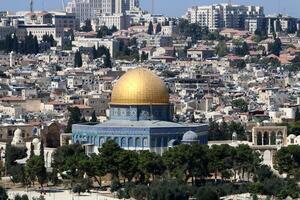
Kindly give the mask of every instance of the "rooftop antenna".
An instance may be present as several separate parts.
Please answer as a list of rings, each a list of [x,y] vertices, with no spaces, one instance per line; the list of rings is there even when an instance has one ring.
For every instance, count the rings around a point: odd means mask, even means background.
[[[33,0],[30,0],[30,12],[33,13]]]
[[[61,0],[62,10],[65,11],[65,5],[64,0]]]

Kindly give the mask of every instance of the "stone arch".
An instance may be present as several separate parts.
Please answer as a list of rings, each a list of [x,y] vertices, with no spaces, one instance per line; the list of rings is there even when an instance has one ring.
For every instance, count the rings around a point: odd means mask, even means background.
[[[272,165],[272,152],[270,150],[266,150],[264,151],[263,152],[263,163],[270,166]]]
[[[123,137],[121,139],[121,147],[126,147],[126,139],[127,138]]]
[[[60,141],[61,127],[59,123],[54,122],[50,124],[49,124],[47,128],[47,131],[44,135],[43,133],[43,138],[45,142],[45,147],[56,148],[60,146]]]
[[[100,137],[99,140],[99,146],[102,147],[102,146],[105,142],[105,138],[104,137]]]
[[[134,138],[130,137],[128,139],[128,147],[134,147],[134,144],[133,139]]]
[[[263,137],[263,145],[269,145],[269,133],[268,132],[264,132]]]
[[[273,130],[270,134],[271,134],[270,139],[271,140],[270,143],[272,145],[276,145],[276,134]]]
[[[113,141],[114,139],[114,143],[115,141],[118,145],[119,143],[119,138],[118,137],[114,137]]]
[[[276,144],[279,145],[283,143],[283,133],[280,131],[278,131],[276,139]]]
[[[262,138],[263,136],[261,132],[258,132],[257,135],[257,139],[256,137],[257,143],[257,145],[262,145]]]
[[[135,140],[135,147],[141,147],[141,140],[138,136]]]
[[[148,147],[148,138],[143,138],[143,147]]]

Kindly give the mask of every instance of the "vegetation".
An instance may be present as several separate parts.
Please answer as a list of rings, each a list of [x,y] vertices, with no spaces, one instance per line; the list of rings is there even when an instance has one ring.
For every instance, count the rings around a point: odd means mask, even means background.
[[[25,158],[27,156],[26,152],[26,148],[11,146],[12,145],[7,145],[6,148],[6,153],[5,151],[6,159],[5,166],[7,174],[9,175],[13,183],[21,183],[26,184],[26,177],[24,171],[24,166],[21,165],[16,162],[17,160]]]
[[[154,30],[153,29],[153,24],[151,20],[150,23],[149,22],[147,33],[151,35],[152,35]]]
[[[5,40],[0,41],[0,50],[7,52],[7,53],[12,51],[23,54],[37,54],[39,51],[39,46],[37,37],[32,35],[31,31],[26,37],[25,35],[25,40],[23,41],[19,41],[19,40],[15,34],[6,36]]]
[[[82,123],[84,122],[84,117],[82,117],[80,110],[78,107],[68,107],[69,114],[69,118],[66,129],[65,130],[66,133],[71,133],[72,131],[72,126],[73,124]]]
[[[89,157],[85,155],[84,149],[79,145],[75,144],[58,148],[54,155],[53,168],[61,174],[64,180],[68,180],[71,184],[73,192],[80,194],[81,193],[89,190],[92,186],[92,180],[96,181],[101,186],[103,176],[110,177],[111,183],[111,191],[116,191],[119,198],[152,199],[162,199],[166,200],[181,199],[188,199],[191,197],[198,199],[218,199],[222,196],[227,195],[248,192],[259,194],[273,195],[279,198],[290,196],[297,197],[299,194],[299,189],[294,180],[290,179],[284,180],[276,177],[268,167],[260,164],[261,160],[259,154],[246,145],[240,145],[235,148],[228,145],[215,145],[210,148],[208,146],[196,144],[190,145],[180,145],[170,149],[161,156],[157,154],[146,151],[128,151],[121,148],[113,141],[109,140],[99,148],[99,155],[93,154]],[[244,180],[245,184],[228,182],[232,177],[235,180]],[[84,179],[84,173],[89,177]]]
[[[139,61],[140,60],[139,53],[138,51],[136,38],[132,38],[127,45],[122,39],[119,43],[119,52],[117,58],[120,59],[135,61]],[[145,56],[144,58],[141,58],[146,60]],[[148,59],[148,56],[147,57]]]
[[[283,147],[276,153],[275,162],[275,168],[281,173],[286,173],[289,177],[293,177],[297,179],[298,180],[300,180],[300,146],[296,145],[289,145],[291,146]]]
[[[224,40],[226,39],[217,32],[210,32],[207,27],[202,27],[198,24],[194,23],[190,23],[186,20],[185,19],[181,19],[177,27],[179,35],[181,35],[185,37],[191,37],[191,38],[194,43],[198,40],[217,40],[219,41]]]
[[[74,57],[74,63],[75,67],[81,67],[83,63],[82,62],[82,56],[80,51],[76,51]]]
[[[209,123],[208,138],[210,140],[214,140],[212,141],[221,140],[232,140],[232,134],[235,133],[237,134],[237,139],[240,140],[245,140],[247,139],[247,135],[246,134],[245,129],[241,123],[238,123],[233,121],[229,123],[224,122],[224,121],[219,124],[219,123],[212,121]]]
[[[92,28],[91,21],[92,20],[89,19],[85,20],[84,25],[84,26],[81,27],[80,31],[87,32],[89,32],[93,30]]]
[[[282,44],[280,39],[278,38],[276,38],[274,42],[270,47],[270,52],[275,55],[278,56],[279,56],[282,49]]]
[[[49,43],[51,47],[56,46],[56,41],[54,39],[52,33],[50,36],[47,34],[45,34],[44,36],[43,34],[42,41],[45,42]]]
[[[235,108],[239,110],[241,112],[247,112],[248,110],[248,104],[245,100],[240,98],[241,99],[236,99],[232,101],[232,105],[234,109]]]
[[[216,47],[216,53],[219,57],[223,57],[227,55],[228,53],[228,48],[225,42],[224,41],[220,41]]]
[[[118,30],[115,26],[111,26],[113,27],[109,29],[107,26],[101,26],[99,30],[97,32],[97,38],[102,38],[107,36],[111,36],[113,33],[118,31]]]

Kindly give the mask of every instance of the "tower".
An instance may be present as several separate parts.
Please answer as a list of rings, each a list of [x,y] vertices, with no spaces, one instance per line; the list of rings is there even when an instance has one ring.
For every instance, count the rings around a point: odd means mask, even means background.
[[[64,0],[61,0],[61,2],[62,10],[65,11],[65,5]]]
[[[33,13],[33,0],[30,0],[30,12]]]

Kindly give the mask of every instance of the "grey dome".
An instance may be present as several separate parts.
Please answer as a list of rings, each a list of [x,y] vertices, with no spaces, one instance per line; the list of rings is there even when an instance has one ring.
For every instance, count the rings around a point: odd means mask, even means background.
[[[197,142],[199,141],[199,137],[198,134],[192,131],[189,131],[187,132],[183,135],[182,142]]]

